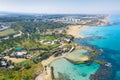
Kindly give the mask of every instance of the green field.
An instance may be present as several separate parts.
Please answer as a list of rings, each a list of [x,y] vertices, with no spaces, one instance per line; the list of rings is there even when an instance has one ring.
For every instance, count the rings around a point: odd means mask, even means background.
[[[7,29],[3,31],[0,31],[0,36],[7,36],[7,35],[16,33],[17,32],[12,29]]]
[[[35,64],[34,63],[30,65],[32,67],[29,69],[19,70],[17,71],[5,68],[0,68],[0,80],[33,80],[34,77],[36,73],[40,71],[42,68],[42,67],[41,63]]]

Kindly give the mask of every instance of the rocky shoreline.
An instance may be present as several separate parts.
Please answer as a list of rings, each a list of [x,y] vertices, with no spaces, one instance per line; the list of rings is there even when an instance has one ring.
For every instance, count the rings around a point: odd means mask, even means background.
[[[108,66],[101,65],[101,66],[95,74],[93,74],[90,76],[90,80],[115,80],[113,79],[114,78],[114,75],[115,75],[113,70],[112,70],[112,67],[108,67]],[[114,74],[114,75],[113,75]]]

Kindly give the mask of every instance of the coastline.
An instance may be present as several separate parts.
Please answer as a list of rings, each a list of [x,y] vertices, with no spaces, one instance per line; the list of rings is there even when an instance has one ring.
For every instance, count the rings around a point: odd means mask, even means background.
[[[68,34],[74,36],[76,38],[85,38],[85,36],[80,35],[79,32],[87,27],[88,26],[75,25],[71,25],[73,26],[68,26],[67,33]],[[63,53],[62,55],[57,57],[51,56],[47,59],[42,61],[41,62],[42,65],[45,66],[49,64],[53,61],[57,59],[65,56],[66,54],[67,56],[67,53]]]
[[[42,61],[41,62],[41,63],[43,66],[44,69],[46,65],[47,66],[45,71],[43,68],[43,72],[38,75],[35,80],[52,80],[51,77],[51,70],[49,66],[50,63],[55,60],[63,57],[69,53],[63,53],[62,55],[57,57],[51,56],[47,59]],[[88,26],[75,25],[71,25],[70,27],[69,25],[66,31],[68,35],[71,35],[75,38],[85,38],[85,36],[80,35],[79,32],[87,27]],[[85,57],[81,57],[81,61],[82,60],[85,61],[83,60],[88,60],[88,57],[84,56]]]
[[[66,29],[67,34],[74,36],[76,38],[84,38],[86,37],[81,35],[78,33],[87,27],[88,26],[75,25],[71,25],[73,26],[68,26],[67,31]]]
[[[49,64],[53,61],[63,57],[68,53],[65,53],[63,54],[62,55],[57,57],[51,56],[47,59],[42,61],[41,62],[42,66],[43,64],[43,68],[45,68],[45,66],[47,66],[46,69],[47,70],[43,69],[42,73],[41,73],[34,79],[37,80],[52,80],[51,77],[51,70],[49,66]]]

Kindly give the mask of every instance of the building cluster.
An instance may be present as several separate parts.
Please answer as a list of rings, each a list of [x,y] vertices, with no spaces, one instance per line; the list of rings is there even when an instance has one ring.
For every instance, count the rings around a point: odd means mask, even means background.
[[[60,50],[54,51],[53,52],[54,57],[56,57],[63,54],[64,53],[68,53],[74,50],[76,48],[73,46],[67,46],[69,47],[60,46],[59,49]]]
[[[71,41],[71,39],[67,38],[63,39],[65,38],[59,38],[57,39],[52,41],[50,40],[40,40],[39,42],[46,45],[50,44],[51,45],[57,43],[57,44],[70,43]]]
[[[18,51],[16,52],[12,52],[14,53],[10,54],[10,57],[22,58],[26,58],[24,57],[26,56],[28,52],[26,51]]]
[[[7,29],[11,26],[8,24],[7,24],[0,23],[0,31],[2,31]]]
[[[87,16],[83,15],[85,16],[80,15],[82,16],[70,16],[59,18],[53,21],[58,22],[67,23],[71,24],[75,24],[88,25],[95,26],[93,25],[98,25],[103,26],[109,23],[107,22],[109,21],[107,17],[109,16],[96,15],[92,16],[94,15]]]
[[[4,67],[7,68],[12,69],[16,66],[13,65],[15,64],[13,63],[9,60],[9,61],[1,57],[0,58],[0,67]]]
[[[77,23],[81,22],[81,19],[70,17],[62,17],[64,18],[56,19],[55,22],[59,22],[68,23]]]

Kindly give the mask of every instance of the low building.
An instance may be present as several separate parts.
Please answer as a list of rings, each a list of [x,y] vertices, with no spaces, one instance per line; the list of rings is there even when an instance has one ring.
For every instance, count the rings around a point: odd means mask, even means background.
[[[24,58],[25,56],[26,54],[27,56],[27,51],[23,51],[19,52],[17,52],[16,51],[15,56],[19,58]]]
[[[47,44],[45,45],[50,44],[54,44],[54,41],[46,40],[41,40],[40,43]]]
[[[11,69],[14,69],[14,65],[11,65],[7,68]]]
[[[30,59],[33,58],[33,55],[28,54],[27,56],[26,54],[26,59]]]
[[[0,67],[6,67],[7,66],[7,62],[3,60],[4,61],[0,61]]]

